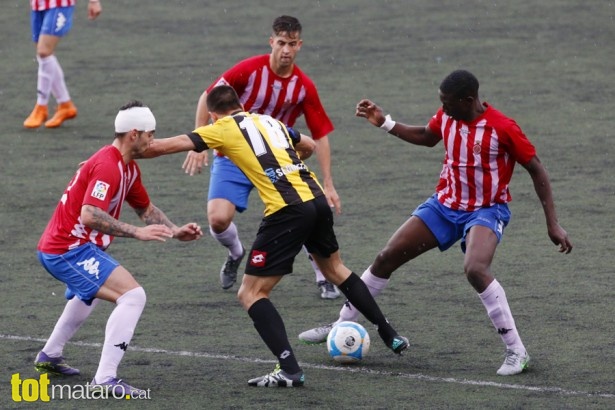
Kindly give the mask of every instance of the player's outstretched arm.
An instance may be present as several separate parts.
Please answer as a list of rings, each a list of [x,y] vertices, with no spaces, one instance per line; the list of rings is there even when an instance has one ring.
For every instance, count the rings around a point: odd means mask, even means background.
[[[182,241],[187,241],[199,239],[203,234],[200,226],[193,222],[186,224],[181,227],[176,226],[166,215],[165,213],[153,204],[151,202],[147,208],[139,209],[135,207],[135,211],[141,220],[148,226],[157,225],[163,225],[171,229],[172,237]]]
[[[153,139],[147,150],[140,154],[139,158],[154,158],[159,156],[182,152],[190,151],[195,149],[195,145],[187,134],[183,134],[173,137],[158,139]]]
[[[566,254],[570,253],[573,247],[566,231],[559,224],[556,212],[549,178],[546,170],[536,155],[526,164],[521,164],[531,176],[536,193],[541,202],[545,216],[548,230],[548,234],[551,240],[554,244],[559,246],[559,251]]]
[[[125,237],[134,238],[145,241],[155,240],[160,241],[166,241],[166,239],[173,237],[173,231],[170,227],[161,224],[151,225],[144,227],[138,227],[118,220],[100,208],[90,205],[83,205],[81,211],[81,220],[83,224],[102,233],[118,237]]]
[[[364,99],[357,104],[355,116],[366,118],[369,122],[375,126],[382,128],[391,134],[407,142],[417,145],[432,147],[436,145],[440,140],[439,136],[430,131],[428,127],[424,126],[418,126],[408,125],[393,121],[389,116],[385,116],[381,108],[370,100]]]

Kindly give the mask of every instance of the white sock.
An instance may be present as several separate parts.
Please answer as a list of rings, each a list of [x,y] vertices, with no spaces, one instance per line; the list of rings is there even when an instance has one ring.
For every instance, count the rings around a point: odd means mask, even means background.
[[[51,91],[53,95],[58,103],[62,103],[66,102],[70,100],[70,96],[65,82],[63,69],[54,54],[49,58],[53,57],[52,64],[52,71],[53,75],[51,85]]]
[[[504,290],[495,278],[492,282],[479,296],[494,326],[508,349],[524,352],[525,348],[521,340],[516,327],[514,319],[510,310]]]
[[[390,279],[379,278],[372,274],[370,265],[361,276],[361,280],[365,283],[369,290],[371,295],[375,298],[385,289]],[[340,312],[340,314],[338,322],[343,321],[357,321],[360,313],[350,302],[346,301]]]
[[[55,68],[54,61],[57,61],[54,55],[42,58],[37,55],[38,66],[37,89],[37,105],[48,105],[55,72]]]
[[[117,299],[117,305],[109,317],[105,332],[105,339],[98,368],[94,379],[98,383],[102,383],[112,378],[117,377],[117,369],[132,338],[137,324],[146,302],[146,295],[143,287],[138,287],[125,293]]]
[[[322,273],[318,266],[313,259],[304,245],[303,249],[306,254],[315,273],[316,283],[324,281],[326,281],[326,279]]]
[[[228,249],[231,258],[235,260],[241,257],[242,253],[242,245],[239,239],[238,232],[236,225],[232,221],[227,229],[220,233],[216,233],[210,228],[210,232],[213,237],[221,244]]]
[[[42,350],[48,356],[54,358],[63,356],[63,349],[65,345],[72,337],[80,327],[90,314],[98,303],[100,299],[94,299],[91,305],[89,306],[75,296],[67,302],[67,303],[51,334]]]

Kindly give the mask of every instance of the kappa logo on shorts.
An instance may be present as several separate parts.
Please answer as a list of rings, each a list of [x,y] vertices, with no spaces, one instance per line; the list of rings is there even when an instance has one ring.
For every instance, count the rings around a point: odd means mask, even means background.
[[[62,30],[65,25],[67,21],[67,20],[66,16],[63,13],[59,12],[57,18],[55,31],[58,32]]]
[[[83,268],[88,274],[93,275],[98,279],[99,279],[99,263],[95,258],[91,258],[86,260],[78,262],[77,261],[77,265]]]
[[[91,193],[91,196],[95,198],[100,200],[104,200],[106,197],[110,185],[107,183],[103,181],[97,180],[93,189]]]
[[[256,267],[264,267],[266,262],[266,257],[267,253],[262,251],[254,250],[253,249],[250,260],[250,265]]]

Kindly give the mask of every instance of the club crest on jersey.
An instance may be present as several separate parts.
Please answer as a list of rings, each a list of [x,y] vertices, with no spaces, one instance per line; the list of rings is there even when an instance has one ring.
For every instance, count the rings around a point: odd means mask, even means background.
[[[478,155],[479,154],[481,153],[481,145],[480,141],[478,142],[476,142],[473,147],[473,153]]]
[[[100,200],[104,200],[106,197],[110,185],[107,183],[103,181],[97,180],[93,189],[91,193],[91,196],[95,198]]]
[[[256,267],[264,267],[266,262],[266,258],[267,252],[260,251],[256,250],[253,250],[250,259],[250,265]]]

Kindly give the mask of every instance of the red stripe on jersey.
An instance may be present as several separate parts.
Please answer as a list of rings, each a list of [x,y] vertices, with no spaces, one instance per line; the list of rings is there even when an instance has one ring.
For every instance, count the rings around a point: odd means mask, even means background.
[[[42,11],[60,7],[65,7],[74,6],[77,0],[30,0],[30,4],[33,11]]]
[[[486,110],[480,117],[471,123],[455,120],[447,115],[440,109],[432,118],[429,124],[430,129],[442,137],[445,149],[445,156],[439,182],[436,188],[438,199],[444,205],[453,209],[471,211],[498,203],[508,203],[511,199],[509,185],[516,162],[526,163],[536,154],[535,149],[514,121],[488,105],[484,103]]]
[[[259,55],[242,61],[232,67],[207,88],[208,92],[218,84],[228,84],[236,90],[246,111],[256,113],[269,115],[292,127],[300,115],[304,114],[307,125],[313,138],[318,139],[323,137],[335,129],[321,103],[316,88],[310,78],[306,75],[295,65],[291,76],[284,78],[278,76],[269,68],[269,55]]]

